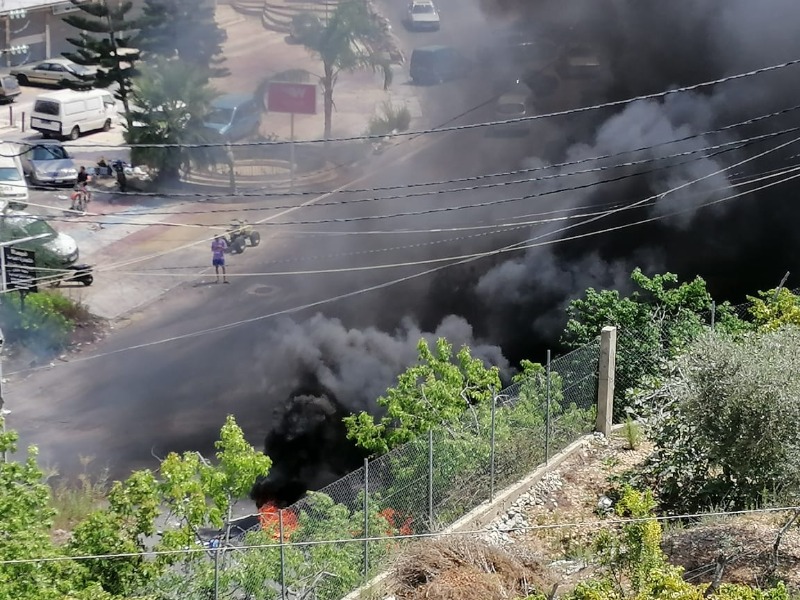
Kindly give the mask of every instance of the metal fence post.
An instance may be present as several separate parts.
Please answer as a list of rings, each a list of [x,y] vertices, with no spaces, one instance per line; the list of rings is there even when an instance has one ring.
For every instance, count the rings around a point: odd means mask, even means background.
[[[434,523],[434,509],[433,486],[434,479],[433,474],[433,430],[429,428],[428,437],[428,511],[429,531],[432,532],[435,530]]]
[[[712,331],[715,327],[715,324],[716,302],[712,300],[711,311],[711,324],[710,324]]]
[[[214,600],[218,600],[219,596],[219,566],[220,544],[215,548],[214,557]]]
[[[285,567],[285,557],[284,534],[284,530],[283,509],[279,509],[279,526],[280,572],[281,596],[282,600],[286,600],[286,590]]]
[[[551,350],[548,349],[546,356],[546,418],[545,441],[545,464],[549,464],[550,450],[551,422]]]
[[[368,553],[369,545],[369,502],[368,498],[369,492],[369,461],[365,457],[364,462],[364,496],[363,500],[364,522],[364,546],[363,550],[364,554],[364,574],[365,582],[368,578],[369,572],[369,557]]]
[[[493,502],[494,498],[495,484],[495,457],[496,413],[497,397],[493,389],[492,392],[491,423],[490,458],[490,502]]]

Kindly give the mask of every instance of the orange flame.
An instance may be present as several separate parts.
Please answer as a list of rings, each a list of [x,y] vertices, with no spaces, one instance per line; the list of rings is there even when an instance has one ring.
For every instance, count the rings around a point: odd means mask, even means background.
[[[266,503],[259,509],[261,528],[273,536],[276,541],[280,541],[280,511],[273,503]],[[289,539],[299,526],[296,513],[289,509],[283,509],[283,528],[284,540]]]

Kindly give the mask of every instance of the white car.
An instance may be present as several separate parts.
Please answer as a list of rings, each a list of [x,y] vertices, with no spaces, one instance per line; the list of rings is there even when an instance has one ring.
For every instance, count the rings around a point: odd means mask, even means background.
[[[416,31],[437,31],[440,27],[440,17],[437,9],[431,0],[414,0],[409,4],[407,16],[405,22],[408,29]]]

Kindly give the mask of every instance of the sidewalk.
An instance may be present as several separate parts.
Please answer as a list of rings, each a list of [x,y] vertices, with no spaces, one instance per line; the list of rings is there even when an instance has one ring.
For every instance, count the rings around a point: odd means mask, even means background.
[[[150,197],[122,196],[97,192],[89,208],[90,213],[106,215],[101,217],[64,217],[60,211],[50,211],[57,229],[74,237],[81,251],[81,261],[92,265],[97,269],[93,286],[63,285],[61,289],[64,294],[82,302],[96,315],[118,322],[180,284],[202,285],[203,274],[211,271],[208,261],[208,239],[218,230],[223,231],[232,218],[243,216],[239,208],[254,205],[253,198],[234,201],[203,202],[200,198],[175,199]],[[284,34],[264,29],[258,17],[240,15],[227,5],[219,4],[216,19],[227,30],[228,40],[224,45],[225,65],[231,72],[230,77],[212,82],[221,93],[243,92],[254,93],[264,81],[290,69],[302,69],[311,73],[310,82],[322,66],[304,47],[287,43]],[[379,113],[386,102],[410,108],[413,128],[418,126],[422,113],[412,86],[404,85],[405,77],[397,76],[390,90],[384,90],[382,76],[371,71],[340,74],[334,92],[333,137],[351,137],[365,134],[371,117]],[[324,134],[321,92],[318,96],[318,114],[295,117],[295,140],[318,139]],[[123,154],[109,149],[90,149],[91,144],[119,144],[119,131],[80,138],[81,154],[87,158],[96,154],[111,157]],[[279,139],[290,139],[290,116],[286,114],[267,114],[262,120],[262,135],[274,134]],[[172,270],[196,272],[197,278],[166,275]],[[192,211],[192,214],[163,214],[171,211]],[[51,200],[50,204],[63,205],[68,201]],[[265,206],[279,199],[263,200]],[[269,243],[269,236],[264,236],[263,243]]]

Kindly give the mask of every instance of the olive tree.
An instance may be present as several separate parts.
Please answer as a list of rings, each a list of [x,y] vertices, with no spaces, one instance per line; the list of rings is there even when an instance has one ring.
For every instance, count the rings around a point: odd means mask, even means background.
[[[658,447],[643,473],[644,482],[655,486],[665,507],[679,507],[684,511],[718,505],[740,508],[759,504],[768,499],[795,501],[800,492],[800,435],[797,428],[800,414],[800,327],[786,326],[776,331],[756,331],[735,336],[721,332],[705,332],[676,363],[672,375],[646,400],[641,400],[637,409],[647,420],[648,433]]]

